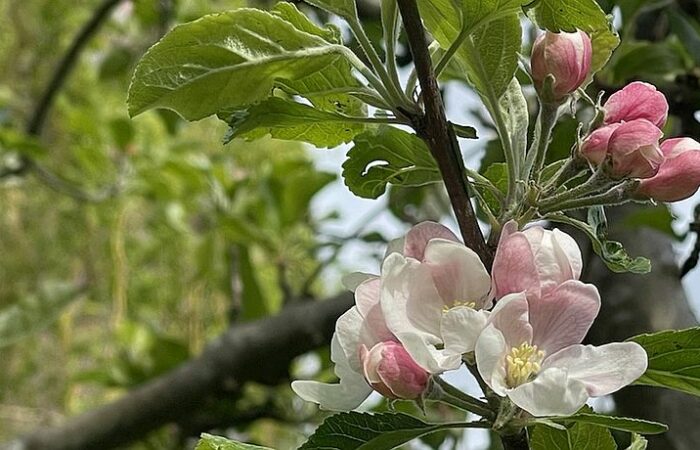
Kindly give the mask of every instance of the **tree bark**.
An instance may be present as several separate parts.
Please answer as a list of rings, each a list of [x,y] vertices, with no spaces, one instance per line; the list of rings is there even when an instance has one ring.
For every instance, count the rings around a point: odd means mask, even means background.
[[[652,260],[652,273],[644,275],[612,273],[593,252],[587,239],[579,239],[587,263],[583,279],[594,284],[599,288],[602,299],[601,311],[589,334],[589,339],[596,345],[626,339],[634,335],[660,330],[686,328],[698,325],[690,308],[679,278],[679,270],[672,246],[673,240],[670,236],[649,228],[625,228],[612,225],[622,223],[626,214],[637,209],[637,205],[609,209],[608,217],[611,225],[610,238],[622,242],[630,255],[646,256]],[[669,431],[662,435],[648,437],[650,450],[696,450],[700,441],[700,401],[695,397],[666,389],[632,386],[615,393],[614,399],[619,414],[631,417],[638,417],[663,422],[669,426]]]
[[[337,318],[353,304],[353,294],[345,293],[331,299],[289,306],[276,316],[249,323],[234,325],[205,349],[201,356],[185,363],[178,368],[129,392],[119,400],[71,419],[59,427],[36,430],[17,440],[0,447],[5,450],[104,450],[131,442],[162,426],[190,414],[201,406],[209,394],[218,390],[222,383],[240,385],[249,381],[273,383],[286,378],[289,364],[294,357],[327,344],[332,336]]]

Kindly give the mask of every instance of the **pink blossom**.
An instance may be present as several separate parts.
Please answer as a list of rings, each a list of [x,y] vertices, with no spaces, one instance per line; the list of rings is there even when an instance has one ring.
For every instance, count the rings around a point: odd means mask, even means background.
[[[666,202],[673,202],[685,199],[693,195],[700,186],[700,143],[690,138],[681,138],[667,139],[661,143],[661,150],[664,155],[665,159],[655,176],[642,180],[637,192],[638,196]]]
[[[580,250],[573,238],[557,229],[550,231],[538,226],[531,227],[523,231],[519,231],[516,221],[510,221],[504,225],[494,259],[492,274],[492,296],[498,299],[510,293],[525,292],[539,296],[545,294],[568,280],[575,280],[579,278],[582,270],[582,259]]]
[[[356,305],[338,319],[331,343],[331,359],[335,364],[335,372],[339,379],[338,384],[329,384],[306,380],[297,380],[292,383],[292,389],[303,399],[320,404],[321,408],[333,410],[352,410],[361,404],[374,389],[391,398],[415,399],[419,397],[427,386],[429,374],[412,359],[391,331],[387,328],[379,300],[381,281],[378,277],[364,281],[356,288],[355,295]]]
[[[588,35],[581,31],[570,33],[563,32],[557,33],[547,31],[538,36],[533,45],[531,59],[532,75],[536,89],[541,92],[546,78],[551,74],[554,78],[552,89],[553,100],[558,100],[575,91],[585,80],[590,70],[592,51],[591,41]]]
[[[573,414],[591,397],[602,396],[616,391],[634,381],[646,371],[647,357],[644,348],[633,342],[608,344],[598,347],[580,344],[599,311],[600,299],[596,287],[571,279],[540,297],[523,293],[509,294],[498,302],[476,344],[475,355],[479,373],[496,394],[509,397],[516,405],[535,416],[564,416]]]
[[[609,124],[621,122],[628,122],[637,119],[646,119],[656,126],[660,128],[665,124],[668,114],[668,104],[665,97],[661,92],[657,91],[656,87],[648,83],[640,82],[633,82],[611,95],[603,107],[604,111],[604,123]]]
[[[663,134],[659,128],[646,119],[635,119],[628,122],[611,124],[598,129],[585,138],[581,146],[581,155],[594,165],[604,164],[610,157],[610,166],[606,169],[609,176],[615,179],[630,178],[648,178],[655,175],[664,159],[658,143]]]

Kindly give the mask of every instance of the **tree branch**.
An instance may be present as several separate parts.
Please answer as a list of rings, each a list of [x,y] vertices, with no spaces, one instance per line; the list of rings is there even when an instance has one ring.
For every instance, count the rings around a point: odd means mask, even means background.
[[[337,318],[353,305],[353,296],[348,292],[324,301],[307,302],[288,307],[276,316],[249,323],[235,325],[208,346],[198,358],[188,361],[176,369],[133,390],[117,401],[71,419],[57,428],[38,429],[0,448],[30,450],[105,450],[131,442],[164,425],[185,417],[204,404],[207,394],[217,391],[223,383],[240,385],[248,381],[271,383],[286,377],[289,364],[294,357],[327,344],[330,340]]]
[[[398,0],[398,5],[407,35],[421,89],[421,93],[425,110],[424,114],[404,113],[410,118],[417,133],[427,144],[440,170],[465,243],[477,253],[487,267],[490,268],[494,254],[483,239],[468,192],[468,183],[464,168],[464,164],[456,136],[446,117],[442,98],[429,54],[428,45],[417,5],[416,0]]]

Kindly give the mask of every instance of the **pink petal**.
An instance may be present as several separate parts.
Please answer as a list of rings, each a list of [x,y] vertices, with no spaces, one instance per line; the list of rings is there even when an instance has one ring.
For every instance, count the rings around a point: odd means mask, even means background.
[[[508,348],[516,347],[525,342],[531,344],[533,336],[533,329],[529,320],[529,305],[527,297],[524,293],[518,293],[505,296],[495,306],[489,318],[489,323],[496,327],[503,335]]]
[[[638,194],[660,201],[669,202],[673,202],[685,199],[691,196],[697,191],[700,186],[700,147],[699,149],[687,151],[665,161],[661,166],[657,174],[651,178],[642,180],[638,190]]]
[[[396,398],[405,399],[414,399],[420,397],[427,387],[429,374],[414,361],[401,344],[389,342],[384,344],[382,351],[382,360],[376,370],[383,383],[389,388]]]
[[[585,137],[581,145],[580,151],[582,156],[588,160],[592,165],[599,165],[603,163],[608,153],[608,147],[611,134],[622,124],[614,123],[598,128]]]
[[[647,370],[647,354],[641,346],[632,342],[612,343],[597,347],[589,345],[574,345],[563,349],[557,353],[546,358],[542,367],[557,367],[566,370],[570,378],[575,379],[584,384],[589,396],[594,397],[610,394],[635,381]]]
[[[600,297],[595,286],[571,279],[539,298],[533,296],[529,297],[529,318],[533,331],[532,343],[536,345],[548,355],[552,354],[565,347],[581,342],[592,324],[600,309]]]
[[[606,124],[614,123],[623,121],[627,122],[637,119],[646,119],[658,127],[662,127],[667,119],[668,111],[668,104],[665,97],[662,93],[657,91],[653,85],[642,82],[632,82],[619,91],[613,93],[603,107],[605,111],[605,116],[604,120]]]
[[[459,239],[446,227],[438,223],[427,221],[418,224],[411,228],[407,234],[405,239],[403,252],[405,256],[414,258],[422,262],[426,246],[431,239],[440,238],[459,243]]]
[[[529,241],[523,233],[517,231],[517,225],[513,220],[504,225],[494,259],[492,271],[492,295],[497,299],[507,294],[526,291],[539,293],[539,277],[532,249]]]
[[[474,302],[481,308],[488,296],[491,283],[491,279],[479,257],[470,249],[462,244],[442,239],[433,239],[427,245],[424,256],[424,263],[429,269],[437,289],[445,305],[450,307],[456,302]]]
[[[664,140],[660,145],[662,153],[664,154],[665,158],[669,159],[674,158],[686,152],[700,150],[700,143],[691,138],[685,137],[679,138],[672,138]]]

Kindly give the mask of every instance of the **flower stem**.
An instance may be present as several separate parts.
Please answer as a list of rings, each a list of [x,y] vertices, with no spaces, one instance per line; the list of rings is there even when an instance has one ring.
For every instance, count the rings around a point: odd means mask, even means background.
[[[629,180],[615,186],[604,193],[581,198],[576,198],[556,204],[552,206],[539,209],[540,214],[545,214],[557,211],[561,211],[584,208],[599,205],[611,205],[624,203],[631,201],[630,194],[637,189],[639,182],[636,180]]]
[[[492,421],[495,416],[494,412],[490,409],[488,404],[465,393],[448,383],[444,380],[437,376],[432,378],[433,383],[429,394],[427,398],[433,400],[449,404],[463,410],[471,412]]]
[[[610,182],[600,166],[588,180],[580,185],[544,200],[540,202],[538,206],[540,210],[545,210],[549,211],[556,210],[562,203],[577,199],[586,195],[597,192],[610,186]]]
[[[560,103],[543,102],[541,103],[535,127],[535,132],[532,144],[528,152],[523,170],[523,179],[533,179],[538,181],[546,158],[547,149],[551,138],[552,131],[557,121]]]

